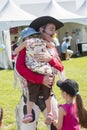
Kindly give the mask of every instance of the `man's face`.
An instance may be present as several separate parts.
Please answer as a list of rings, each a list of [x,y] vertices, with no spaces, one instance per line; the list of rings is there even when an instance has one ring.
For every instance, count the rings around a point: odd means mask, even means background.
[[[65,36],[68,37],[68,33],[66,33]]]
[[[45,31],[48,35],[53,36],[55,34],[56,30],[56,28],[54,24],[50,23],[46,25],[45,30]]]

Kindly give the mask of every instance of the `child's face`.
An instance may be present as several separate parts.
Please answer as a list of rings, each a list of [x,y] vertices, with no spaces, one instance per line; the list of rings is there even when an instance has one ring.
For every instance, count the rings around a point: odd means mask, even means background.
[[[23,41],[28,40],[29,40],[29,36],[28,36],[24,38]]]
[[[66,99],[66,92],[62,90],[61,89],[61,94],[64,99]]]

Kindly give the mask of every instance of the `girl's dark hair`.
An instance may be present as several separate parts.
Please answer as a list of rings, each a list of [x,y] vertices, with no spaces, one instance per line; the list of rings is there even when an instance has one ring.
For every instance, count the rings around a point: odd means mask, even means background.
[[[78,95],[80,94],[76,95],[76,100],[78,111],[79,122],[81,126],[81,127],[86,128],[87,128],[87,110],[84,108],[82,99],[80,95]]]

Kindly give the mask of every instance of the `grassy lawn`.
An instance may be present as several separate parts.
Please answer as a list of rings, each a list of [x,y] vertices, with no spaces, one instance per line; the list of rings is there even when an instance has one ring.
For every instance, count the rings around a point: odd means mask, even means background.
[[[4,116],[3,125],[1,130],[16,130],[15,115],[15,108],[20,99],[21,93],[21,92],[17,87],[15,90],[13,83],[14,85],[14,74],[13,70],[0,70],[0,106],[2,106],[4,110]],[[66,61],[62,61],[65,68],[65,70],[67,78],[70,78],[76,80],[79,84],[80,89],[80,93],[83,99],[85,107],[87,108],[87,56],[83,56],[85,57],[72,58],[72,60]],[[43,122],[44,120],[44,118],[42,114],[41,113],[38,125],[38,130],[47,130],[47,129]],[[60,91],[56,86],[56,84],[53,89],[59,103],[62,103],[63,101],[61,97]],[[58,78],[59,77],[56,77],[56,81]]]

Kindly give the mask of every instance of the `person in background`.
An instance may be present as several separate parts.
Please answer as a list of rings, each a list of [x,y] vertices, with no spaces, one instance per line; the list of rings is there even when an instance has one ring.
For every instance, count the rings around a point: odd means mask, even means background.
[[[83,103],[81,96],[79,92],[79,87],[78,83],[74,80],[70,79],[66,79],[65,81],[58,80],[57,82],[57,86],[60,88],[62,96],[65,100],[65,103],[58,106],[59,113],[58,120],[54,120],[53,123],[55,125],[58,130],[81,130],[80,126],[84,128],[87,128],[87,110],[84,108]]]
[[[11,44],[11,48],[12,60],[13,67],[14,69],[16,55],[14,52],[14,51],[18,46],[18,37],[16,36],[15,35],[14,39]]]
[[[79,39],[79,37],[76,41],[76,45],[75,43],[76,47],[76,56],[81,56],[81,52],[82,54],[81,50],[81,46],[79,46],[79,41],[80,43]]]
[[[12,45],[11,46],[13,52],[17,46],[18,48],[18,38],[19,37],[15,36],[13,42],[12,40]]]
[[[71,49],[71,44],[72,36],[70,36],[68,32],[65,32],[65,38],[64,36],[63,41],[66,41],[66,39],[69,39],[68,44],[68,49]]]
[[[73,51],[70,49],[68,49],[69,43],[69,39],[66,39],[61,45],[61,51],[62,53],[61,54],[63,59],[66,60],[70,60],[71,56],[73,55]]]
[[[61,51],[61,49],[59,41],[57,34],[56,32],[53,37],[53,42],[54,42],[58,52],[58,53],[60,57]]]

